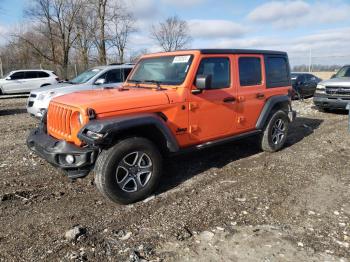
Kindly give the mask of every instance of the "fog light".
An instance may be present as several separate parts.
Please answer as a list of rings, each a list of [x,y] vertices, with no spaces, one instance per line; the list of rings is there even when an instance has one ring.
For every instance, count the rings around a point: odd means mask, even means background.
[[[65,158],[66,162],[69,164],[73,164],[75,160],[75,157],[72,155],[67,155]]]

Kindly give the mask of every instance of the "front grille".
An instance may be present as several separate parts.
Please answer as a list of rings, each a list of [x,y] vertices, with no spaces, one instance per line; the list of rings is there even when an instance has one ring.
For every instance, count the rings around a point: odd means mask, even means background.
[[[32,98],[36,98],[38,96],[35,94],[30,94],[31,99]]]
[[[346,87],[332,86],[326,86],[326,94],[333,95],[339,95],[350,96],[350,87]]]
[[[69,140],[70,139],[72,134],[71,133],[70,120],[73,112],[74,112],[73,108],[70,108],[57,103],[51,102],[48,109],[47,118],[47,127],[50,134],[57,138],[64,138]]]
[[[28,107],[32,107],[34,103],[34,101],[29,101],[28,103]]]

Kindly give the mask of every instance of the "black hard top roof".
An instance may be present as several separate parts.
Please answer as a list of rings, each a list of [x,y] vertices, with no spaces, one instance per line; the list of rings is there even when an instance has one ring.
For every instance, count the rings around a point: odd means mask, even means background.
[[[280,51],[264,50],[245,49],[199,49],[199,51],[203,54],[261,54],[280,55],[287,55],[287,53],[285,52]]]

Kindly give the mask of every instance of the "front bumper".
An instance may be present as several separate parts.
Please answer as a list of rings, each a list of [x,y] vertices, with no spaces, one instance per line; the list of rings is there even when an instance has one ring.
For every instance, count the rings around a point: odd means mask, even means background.
[[[86,148],[81,148],[67,142],[63,140],[58,140],[50,136],[43,131],[43,128],[38,128],[33,130],[30,134],[27,139],[27,144],[28,148],[47,161],[54,166],[63,169],[67,174],[69,178],[74,178],[83,177],[89,174],[93,167],[98,153],[96,149]],[[74,162],[69,164],[66,160],[66,155],[70,155],[74,157]]]
[[[47,110],[48,106],[49,103],[47,101],[43,100],[39,100],[30,96],[28,99],[27,104],[27,112],[32,116],[38,118],[42,118],[45,110]]]
[[[346,109],[346,107],[349,103],[350,105],[350,97],[339,96],[335,96],[319,95],[315,95],[313,99],[315,105],[322,108],[339,109]]]

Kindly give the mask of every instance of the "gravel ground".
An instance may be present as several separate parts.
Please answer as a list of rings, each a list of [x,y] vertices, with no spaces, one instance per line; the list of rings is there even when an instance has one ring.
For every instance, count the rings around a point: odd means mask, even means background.
[[[72,261],[139,261],[143,259],[154,261],[348,261],[350,257],[350,135],[347,130],[347,112],[320,113],[313,108],[311,100],[296,101],[293,106],[299,113],[297,120],[291,126],[286,148],[279,152],[272,154],[262,152],[257,148],[254,138],[167,160],[163,184],[155,196],[134,205],[122,206],[107,201],[94,188],[92,175],[72,183],[61,173],[26,149],[25,140],[28,133],[37,123],[25,113],[25,98],[0,99],[0,184],[0,261]]]

